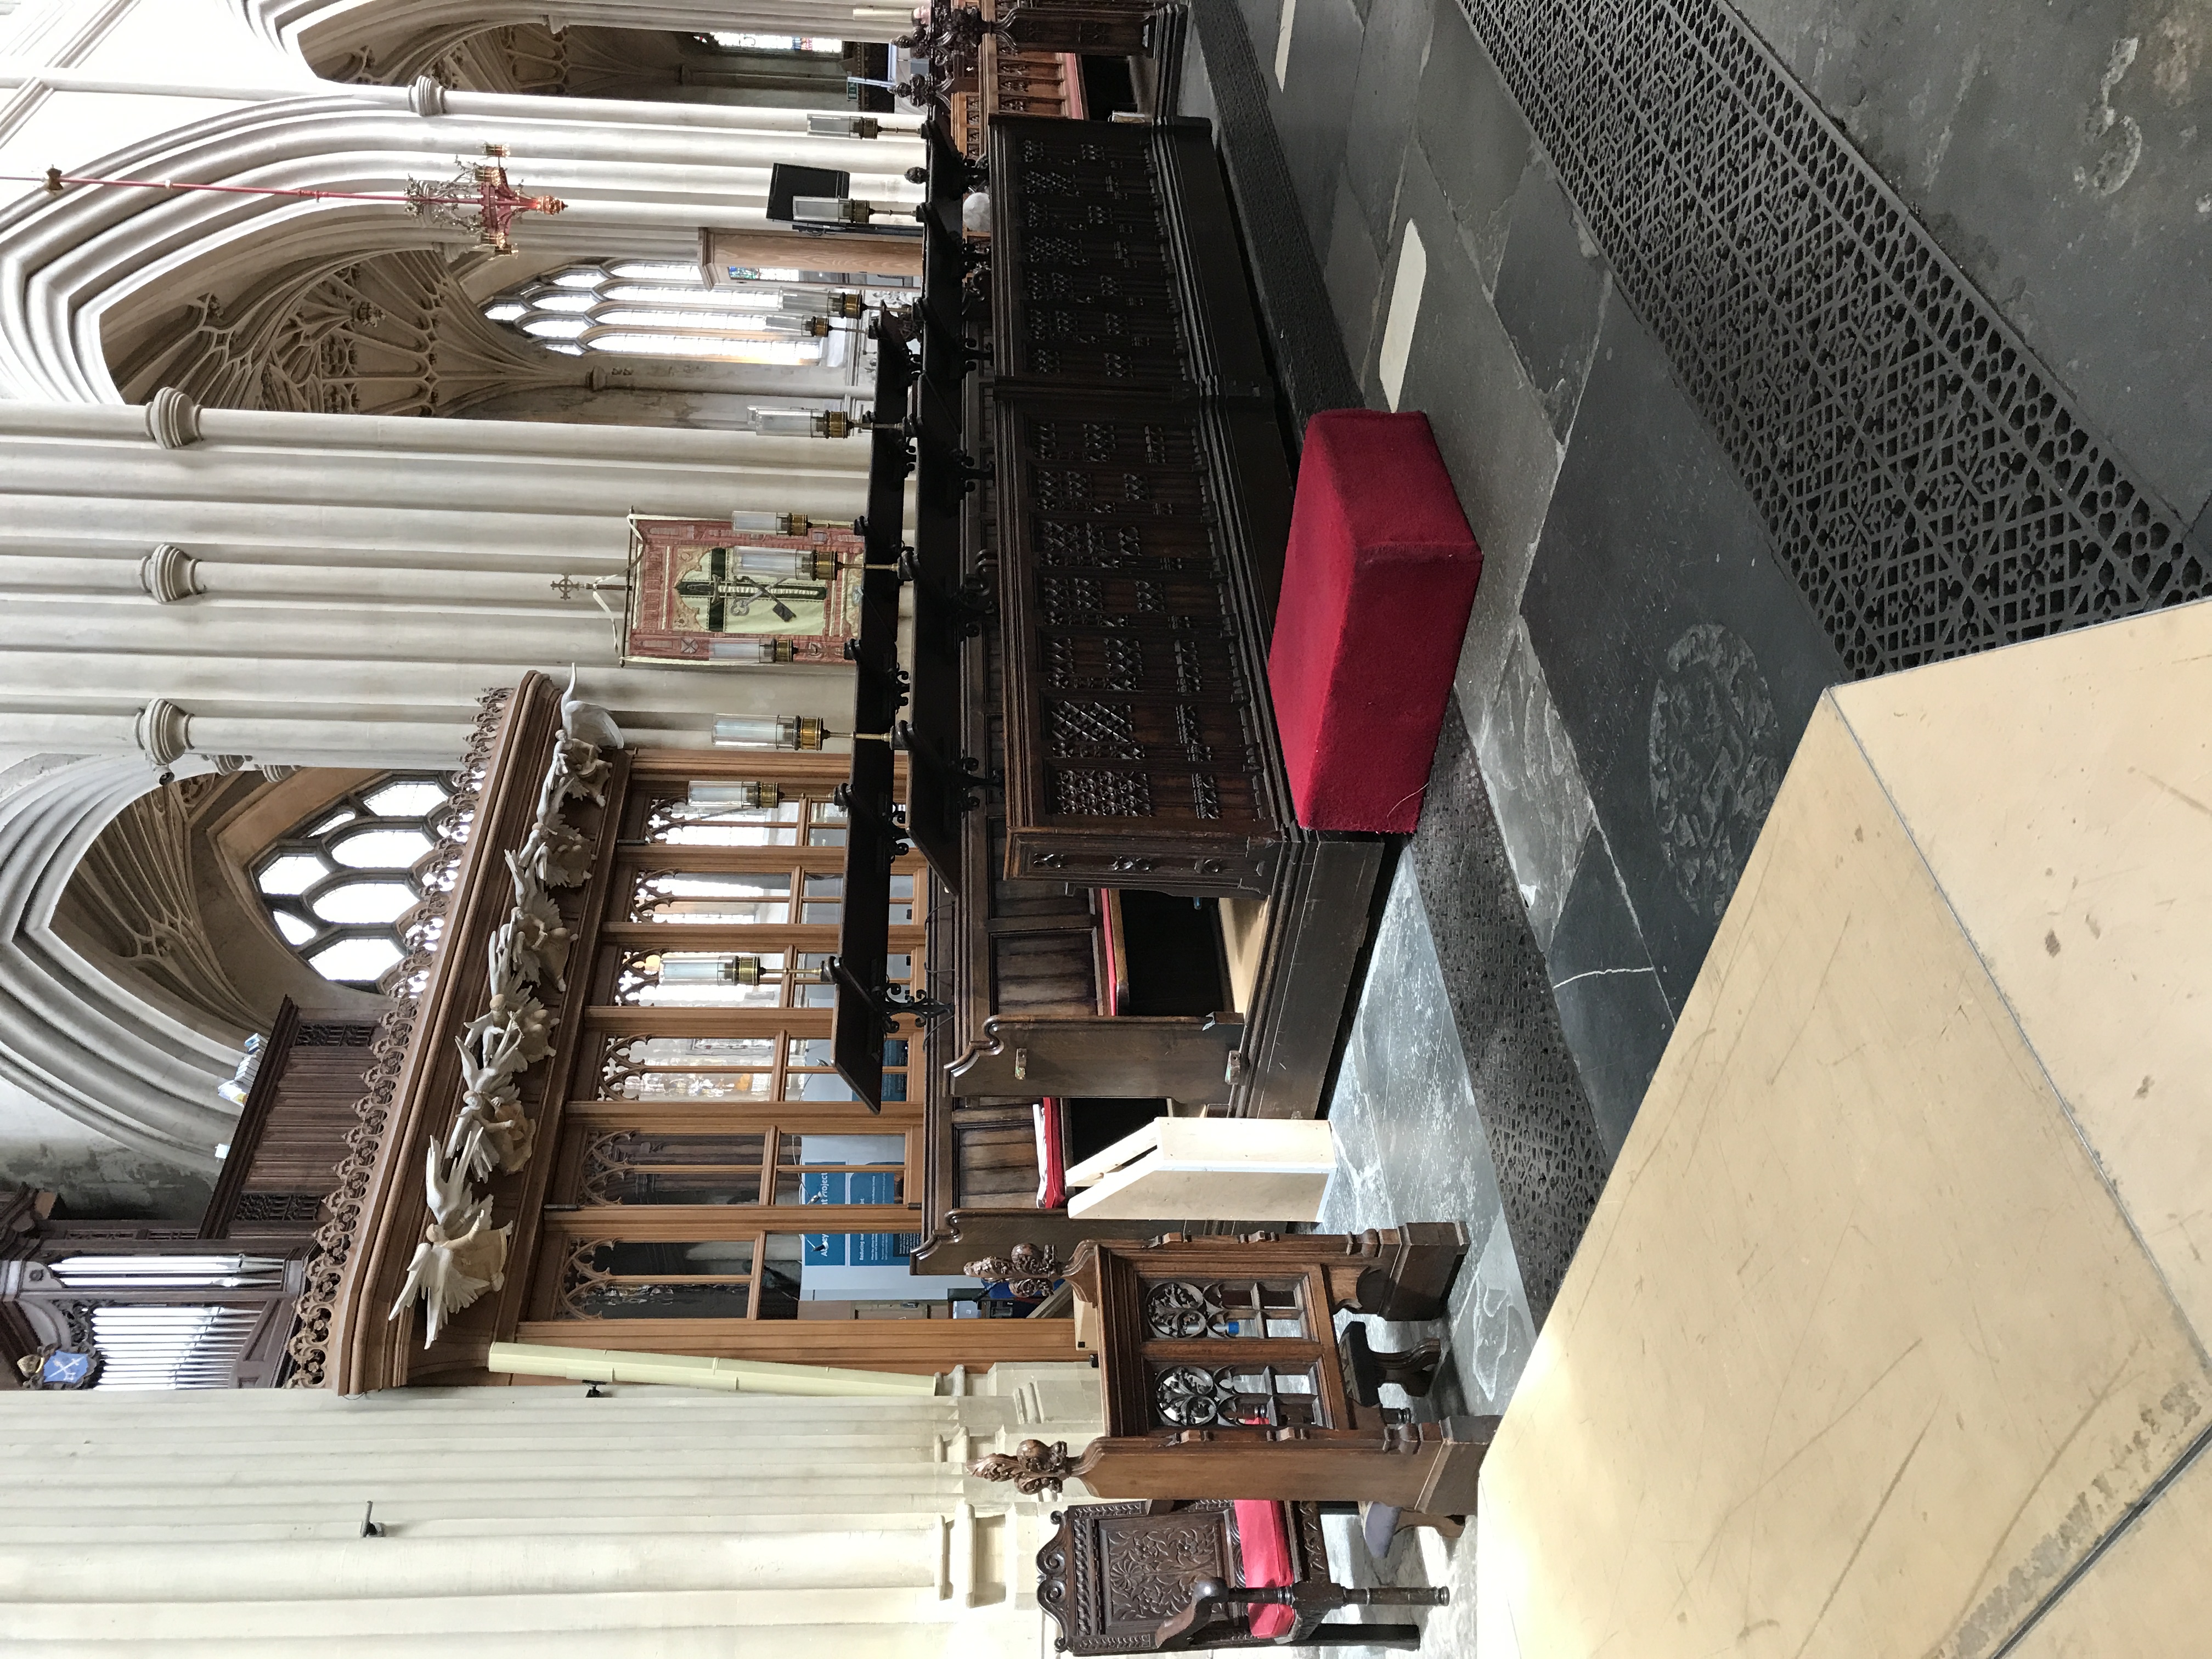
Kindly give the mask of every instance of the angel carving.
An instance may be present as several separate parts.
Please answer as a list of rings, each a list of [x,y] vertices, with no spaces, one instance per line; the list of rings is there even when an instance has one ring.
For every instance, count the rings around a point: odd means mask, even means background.
[[[435,1343],[447,1317],[472,1305],[486,1291],[502,1287],[512,1224],[491,1228],[487,1212],[478,1213],[466,1231],[455,1236],[434,1221],[428,1227],[410,1261],[405,1283],[387,1318],[395,1321],[419,1294],[426,1309],[425,1349]]]
[[[489,1218],[490,1199],[477,1197],[470,1188],[467,1159],[457,1157],[450,1166],[446,1165],[434,1136],[426,1141],[426,1200],[434,1224],[450,1238],[466,1234],[479,1220]]]
[[[447,1140],[447,1152],[459,1158],[474,1178],[484,1178],[495,1170],[513,1174],[526,1166],[534,1151],[535,1125],[526,1115],[519,1098],[511,1091],[494,1096],[469,1096],[458,1114]]]
[[[506,932],[510,930],[514,965],[524,977],[536,983],[551,982],[557,989],[565,990],[565,971],[572,936],[556,906],[541,891],[532,903],[517,902]]]
[[[511,920],[493,932],[488,945],[488,975],[490,1012],[500,1013],[527,999],[534,1000],[516,945],[514,925]]]
[[[551,1018],[544,1004],[526,992],[488,1012],[465,1025],[459,1040],[470,1063],[478,1068],[493,1070],[516,1076],[551,1053]]]
[[[455,1040],[462,1057],[461,1075],[465,1103],[489,1102],[494,1098],[514,1096],[516,1092],[512,1080],[524,1067],[502,1039],[489,1054],[462,1037]]]
[[[625,739],[618,726],[605,708],[576,696],[577,669],[573,664],[571,680],[562,696],[560,708],[562,729],[568,741],[598,749],[622,749]]]
[[[571,798],[581,798],[604,806],[605,782],[611,772],[611,764],[591,744],[566,737],[556,739],[545,782],[540,787],[539,810],[540,818],[557,818],[562,803]]]
[[[540,817],[509,862],[517,865],[545,887],[559,889],[580,885],[590,875],[593,850],[591,838],[560,823],[556,817]]]
[[[544,884],[533,868],[523,860],[518,851],[508,851],[502,854],[509,869],[514,908],[518,912],[529,908],[548,906],[551,902]]]

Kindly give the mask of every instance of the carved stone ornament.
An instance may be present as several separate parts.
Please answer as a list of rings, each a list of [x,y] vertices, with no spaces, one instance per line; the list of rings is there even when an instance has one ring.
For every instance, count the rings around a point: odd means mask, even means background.
[[[1048,1489],[1056,1492],[1074,1471],[1065,1441],[1051,1444],[1032,1438],[1020,1442],[1012,1454],[992,1454],[969,1462],[966,1472],[975,1478],[994,1482],[1012,1482],[1023,1494],[1036,1495]]]
[[[70,1349],[49,1343],[16,1362],[24,1388],[37,1390],[58,1391],[88,1389],[95,1384],[104,1364],[104,1357],[96,1348]]]
[[[143,708],[137,714],[133,735],[137,744],[157,767],[167,768],[190,750],[190,714],[169,700],[157,697]]]
[[[148,436],[164,449],[179,449],[198,442],[202,437],[200,406],[188,395],[170,386],[155,390],[144,407]]]
[[[410,110],[418,116],[428,118],[440,117],[447,113],[447,88],[434,76],[425,74],[416,78],[409,85],[407,100]]]
[[[175,604],[201,593],[196,559],[179,546],[164,543],[155,547],[142,562],[139,573],[143,590],[158,604]]]

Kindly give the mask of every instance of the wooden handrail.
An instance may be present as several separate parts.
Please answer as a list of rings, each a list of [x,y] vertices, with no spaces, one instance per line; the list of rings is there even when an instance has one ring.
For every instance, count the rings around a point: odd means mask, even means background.
[[[261,1052],[260,1062],[229,1144],[229,1147],[198,1232],[204,1240],[226,1238],[251,1172],[256,1149],[268,1124],[300,1021],[300,1010],[288,995],[281,1002]]]

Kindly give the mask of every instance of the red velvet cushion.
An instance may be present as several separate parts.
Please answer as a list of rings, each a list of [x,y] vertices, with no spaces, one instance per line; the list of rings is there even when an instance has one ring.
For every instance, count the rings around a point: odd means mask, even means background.
[[[1065,1158],[1060,1100],[1048,1097],[1034,1104],[1033,1115],[1039,1177],[1036,1203],[1040,1209],[1059,1209],[1066,1204]]]
[[[1293,1570],[1284,1505],[1273,1501],[1237,1500],[1233,1505],[1239,1541],[1239,1576],[1243,1587],[1287,1586],[1293,1582]],[[1287,1607],[1255,1607],[1248,1609],[1250,1633],[1255,1638],[1271,1639],[1288,1632],[1295,1620],[1294,1611]]]
[[[1424,415],[1342,409],[1316,414],[1306,430],[1269,666],[1270,687],[1299,822],[1312,829],[1409,832],[1415,827],[1482,562]]]

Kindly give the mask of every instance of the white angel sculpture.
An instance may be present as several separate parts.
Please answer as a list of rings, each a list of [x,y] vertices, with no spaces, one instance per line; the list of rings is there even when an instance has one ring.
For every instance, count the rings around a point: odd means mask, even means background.
[[[551,1019],[544,1004],[526,993],[482,1014],[465,1026],[459,1040],[472,1066],[517,1076],[551,1052]]]
[[[510,861],[547,888],[568,888],[580,885],[589,877],[594,848],[591,838],[560,823],[557,818],[541,816],[516,852],[509,855]]]
[[[510,1091],[492,1097],[470,1096],[457,1115],[448,1139],[448,1152],[464,1162],[473,1177],[481,1178],[495,1170],[514,1174],[526,1166],[534,1151],[535,1125],[525,1112],[519,1098]]]
[[[481,1219],[489,1218],[491,1206],[489,1199],[477,1197],[471,1188],[467,1158],[457,1158],[448,1168],[444,1163],[434,1135],[426,1142],[426,1200],[434,1224],[450,1238],[465,1235]]]
[[[495,1097],[516,1094],[512,1079],[525,1068],[505,1038],[506,1028],[494,1028],[501,1034],[495,1037],[490,1030],[485,1034],[491,1042],[471,1043],[465,1036],[455,1040],[461,1056],[461,1078],[465,1103],[487,1103]]]
[[[605,782],[611,772],[611,765],[590,743],[564,737],[556,738],[539,799],[539,818],[557,818],[562,803],[571,797],[586,799],[604,806]]]
[[[488,983],[490,1012],[498,1013],[531,997],[530,981],[524,973],[515,946],[515,930],[511,921],[494,931],[488,945]]]
[[[556,904],[540,890],[528,903],[518,900],[508,924],[501,931],[509,933],[514,965],[523,976],[535,983],[552,983],[557,989],[565,990],[565,971],[572,936]]]
[[[428,1227],[410,1261],[405,1282],[387,1320],[395,1320],[419,1294],[426,1309],[425,1349],[435,1343],[447,1317],[472,1305],[486,1290],[501,1288],[513,1224],[491,1228],[487,1211],[477,1214],[467,1230],[456,1237],[434,1221]]]

